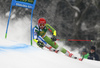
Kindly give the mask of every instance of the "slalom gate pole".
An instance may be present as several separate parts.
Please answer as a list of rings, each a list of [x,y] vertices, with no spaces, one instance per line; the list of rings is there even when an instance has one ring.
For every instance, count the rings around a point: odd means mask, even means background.
[[[7,26],[5,36],[6,39],[7,37],[7,35],[9,23],[11,14],[12,8],[12,4],[11,4],[9,16]]]
[[[32,22],[33,14],[33,10],[32,8],[31,15],[31,47],[32,45]]]

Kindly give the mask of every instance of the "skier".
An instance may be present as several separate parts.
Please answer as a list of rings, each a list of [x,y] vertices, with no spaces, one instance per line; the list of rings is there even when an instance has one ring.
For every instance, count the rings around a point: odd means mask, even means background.
[[[46,24],[46,20],[44,18],[40,18],[38,21],[38,25],[36,25],[33,29],[33,39],[37,44],[38,46],[42,48],[45,47],[51,51],[53,51],[57,53],[60,51],[66,55],[70,57],[74,58],[73,54],[71,53],[67,50],[63,48],[58,46],[58,44],[54,41],[58,40],[56,38],[56,30],[53,28],[48,24]],[[49,30],[52,34],[52,38],[49,38],[46,34],[46,32]],[[47,45],[48,44],[50,45]]]

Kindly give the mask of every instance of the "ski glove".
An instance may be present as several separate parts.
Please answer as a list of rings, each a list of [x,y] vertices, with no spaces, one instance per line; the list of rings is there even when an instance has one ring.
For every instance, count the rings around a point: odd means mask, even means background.
[[[52,41],[56,41],[56,39],[57,41],[56,36],[53,35],[52,39],[51,37]]]
[[[40,41],[37,42],[37,43],[39,47],[43,48],[44,47],[44,43]]]

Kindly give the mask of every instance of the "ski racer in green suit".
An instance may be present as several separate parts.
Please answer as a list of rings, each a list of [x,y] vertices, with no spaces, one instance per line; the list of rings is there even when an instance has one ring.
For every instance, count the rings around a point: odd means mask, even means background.
[[[42,48],[45,47],[51,51],[57,52],[56,53],[60,51],[66,55],[73,58],[74,57],[72,53],[71,53],[67,50],[63,48],[58,46],[58,44],[54,41],[58,40],[56,38],[56,30],[53,28],[48,24],[46,24],[46,20],[44,18],[40,18],[38,21],[38,25],[36,25],[33,29],[33,39],[37,44],[38,46]],[[51,38],[49,38],[46,34],[46,33],[48,30],[52,33],[53,37]],[[48,44],[49,44],[49,45],[48,46]]]

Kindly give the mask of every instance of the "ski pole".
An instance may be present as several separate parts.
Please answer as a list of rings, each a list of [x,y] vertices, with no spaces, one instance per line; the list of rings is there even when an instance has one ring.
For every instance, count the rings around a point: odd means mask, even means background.
[[[68,41],[65,39],[56,39],[56,41]]]
[[[88,41],[93,42],[93,40],[85,40],[73,39],[67,39],[69,40],[63,39],[57,39],[57,41]]]
[[[68,41],[93,41],[91,40],[85,40],[73,39],[68,39]]]

